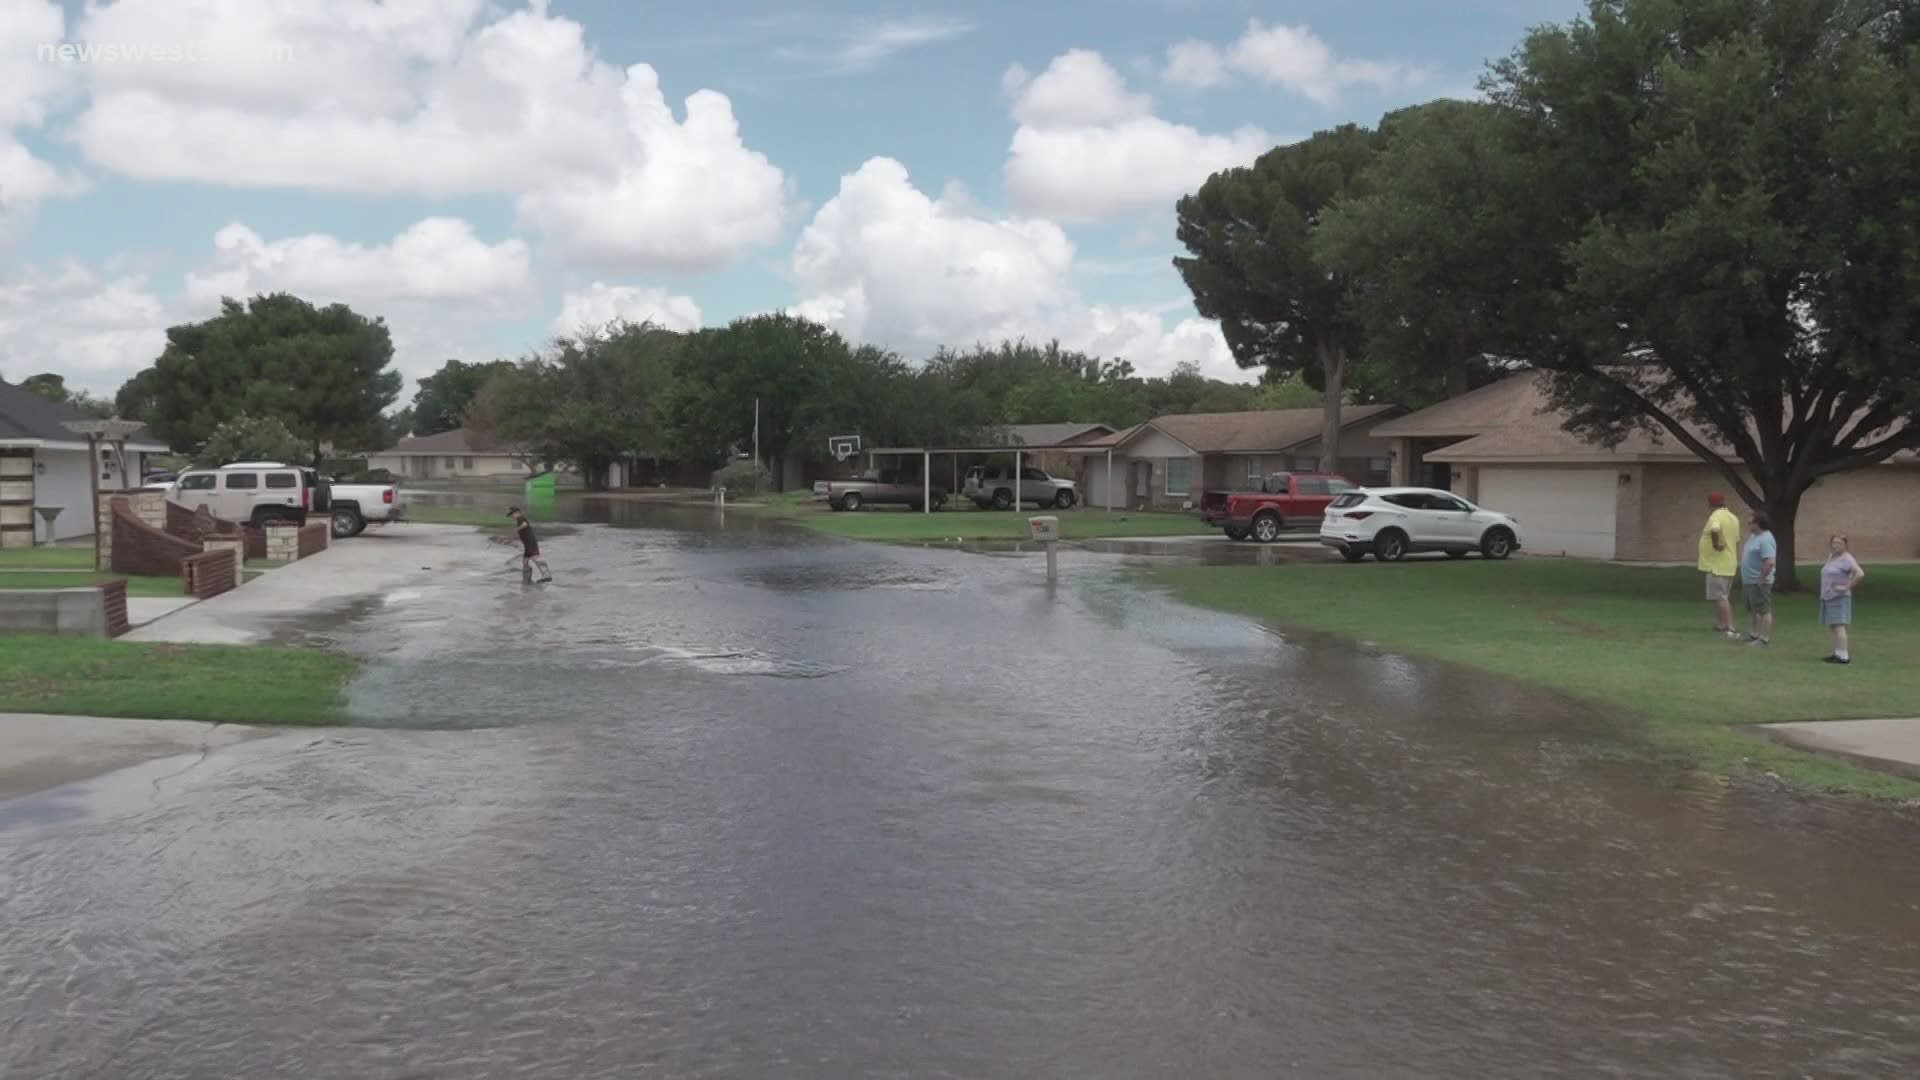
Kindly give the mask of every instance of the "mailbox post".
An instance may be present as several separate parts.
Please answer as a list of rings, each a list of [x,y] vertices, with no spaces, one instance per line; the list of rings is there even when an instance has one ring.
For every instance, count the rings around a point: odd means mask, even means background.
[[[1046,555],[1048,583],[1052,585],[1057,581],[1057,547],[1060,536],[1058,517],[1048,515],[1029,518],[1030,534],[1032,540],[1041,544]]]

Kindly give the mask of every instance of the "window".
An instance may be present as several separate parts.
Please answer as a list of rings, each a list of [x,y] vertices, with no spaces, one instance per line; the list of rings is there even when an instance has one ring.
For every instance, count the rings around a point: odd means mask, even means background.
[[[1250,456],[1246,458],[1248,488],[1257,490],[1261,488],[1263,483],[1262,459],[1257,456]]]
[[[1430,500],[1427,495],[1415,493],[1404,493],[1386,496],[1385,500],[1390,503],[1407,509],[1420,510],[1430,509]]]
[[[291,489],[298,487],[298,478],[292,473],[272,473],[265,476],[265,486],[270,489]]]
[[[1376,485],[1384,485],[1391,482],[1391,458],[1369,458],[1367,465],[1367,482]]]
[[[252,490],[259,487],[259,474],[242,472],[225,474],[225,480],[223,486],[225,490]]]
[[[1297,457],[1293,458],[1293,471],[1300,472],[1311,472],[1317,470],[1319,466],[1319,461],[1317,457]]]
[[[444,466],[449,469],[455,468],[456,459],[450,455],[444,458]]]
[[[1292,479],[1292,474],[1287,472],[1277,472],[1267,476],[1263,481],[1259,490],[1266,494],[1290,494]]]
[[[1167,459],[1164,472],[1165,476],[1164,493],[1168,495],[1190,495],[1192,463],[1190,458]]]
[[[1337,495],[1357,490],[1357,486],[1341,478],[1331,476],[1324,481],[1327,485],[1329,493]]]
[[[475,459],[471,456],[467,456],[463,458],[463,468],[470,471],[475,469]]]
[[[1022,479],[1032,481],[1046,481],[1051,478],[1041,470],[1033,468],[1023,468],[1022,473]]]
[[[217,478],[215,474],[207,473],[205,474],[190,474],[179,479],[179,486],[182,491],[210,491],[215,489]]]
[[[1298,482],[1298,494],[1303,496],[1312,495],[1332,495],[1328,480],[1323,477],[1302,477]]]
[[[1471,507],[1459,499],[1449,496],[1430,496],[1429,501],[1432,509],[1450,512],[1471,513]]]

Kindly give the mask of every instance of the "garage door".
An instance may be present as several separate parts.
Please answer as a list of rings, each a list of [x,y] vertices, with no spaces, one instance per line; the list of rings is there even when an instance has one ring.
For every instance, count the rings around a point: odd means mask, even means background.
[[[1611,560],[1615,553],[1616,473],[1612,470],[1481,468],[1478,501],[1484,507],[1517,516],[1524,550],[1530,553]]]
[[[1112,486],[1115,494],[1110,504],[1108,500],[1107,460],[1104,455],[1085,457],[1088,467],[1088,479],[1084,501],[1087,506],[1124,508],[1127,504],[1125,493],[1129,475],[1130,460],[1116,456],[1113,460],[1112,471]]]

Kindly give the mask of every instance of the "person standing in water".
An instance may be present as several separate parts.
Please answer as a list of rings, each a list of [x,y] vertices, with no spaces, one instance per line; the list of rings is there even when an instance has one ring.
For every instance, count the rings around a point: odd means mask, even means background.
[[[537,538],[530,521],[520,508],[514,507],[508,511],[508,516],[516,522],[516,534],[523,548],[523,581],[533,582],[533,568],[537,566],[542,576],[538,580],[542,583],[550,582],[552,578],[551,572],[539,549]]]

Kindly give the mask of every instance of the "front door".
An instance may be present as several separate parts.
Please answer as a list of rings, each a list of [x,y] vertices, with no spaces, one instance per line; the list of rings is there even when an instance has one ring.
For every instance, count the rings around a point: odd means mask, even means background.
[[[1135,478],[1135,493],[1137,498],[1143,501],[1150,498],[1152,466],[1149,462],[1136,462],[1134,466]]]

